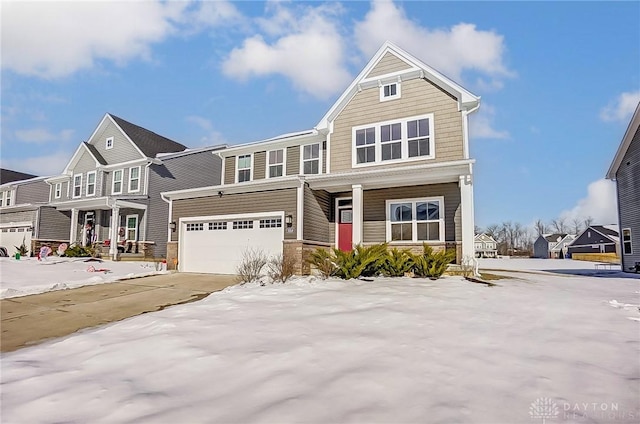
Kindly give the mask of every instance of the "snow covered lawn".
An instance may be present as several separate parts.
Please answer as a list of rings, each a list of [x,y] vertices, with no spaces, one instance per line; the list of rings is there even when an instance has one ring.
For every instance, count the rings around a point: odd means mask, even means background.
[[[195,303],[173,307],[2,356],[2,423],[82,422],[101,423],[227,423],[356,422],[360,423],[461,422],[488,423],[542,423],[541,417],[530,415],[532,402],[546,397],[557,407],[546,422],[637,422],[640,415],[640,326],[638,309],[640,280],[522,273],[517,279],[499,280],[497,288],[471,283],[453,276],[436,281],[413,279],[377,279],[372,282],[301,279],[282,285],[234,286]]]
[[[8,298],[83,286],[111,282],[124,278],[129,278],[164,273],[156,271],[155,263],[147,262],[114,262],[110,261],[96,262],[85,262],[86,258],[68,258],[50,257],[45,261],[39,261],[35,258],[22,258],[18,260],[12,258],[0,257],[0,298]],[[107,269],[109,272],[88,272],[90,265],[95,269]]]

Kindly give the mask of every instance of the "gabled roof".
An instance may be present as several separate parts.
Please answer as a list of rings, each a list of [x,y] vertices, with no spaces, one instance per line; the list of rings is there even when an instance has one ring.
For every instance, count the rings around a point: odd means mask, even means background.
[[[617,226],[613,225],[593,225],[589,227],[603,234],[608,236],[619,237],[619,233],[617,229]]]
[[[102,165],[106,165],[107,163],[106,161],[96,148],[92,145],[86,142],[82,142],[88,150],[91,155],[93,156],[96,161]]]
[[[547,234],[542,236],[549,242],[556,243],[560,240],[560,241],[568,234],[564,233],[555,233],[551,234]]]
[[[77,164],[81,157],[82,152],[86,151],[90,154],[96,163],[96,166],[102,165],[106,165],[106,161],[104,159],[97,151],[94,146],[91,145],[86,142],[82,142],[74,153],[72,157],[68,163],[63,170],[63,174],[69,174],[71,169]]]
[[[627,152],[636,133],[637,133],[640,126],[640,101],[637,106],[621,142],[610,167],[606,175],[606,179],[614,179],[623,159]]]
[[[455,82],[407,52],[387,40],[365,67],[324,116],[315,128],[319,130],[327,129],[328,125],[342,110],[363,86],[377,86],[382,82],[389,82],[407,77],[417,77],[427,79],[457,99],[460,110],[471,110],[479,105],[480,97],[476,96]],[[383,75],[366,78],[372,70],[388,52],[410,65],[408,69],[385,76]]]
[[[5,169],[0,169],[0,184],[3,184],[16,181],[25,180],[37,177],[36,175],[29,174],[21,172]]]
[[[184,150],[188,147],[163,136],[127,121],[112,114],[107,114],[126,135],[139,149],[144,155],[151,158],[155,158],[158,153],[166,153],[179,152]]]

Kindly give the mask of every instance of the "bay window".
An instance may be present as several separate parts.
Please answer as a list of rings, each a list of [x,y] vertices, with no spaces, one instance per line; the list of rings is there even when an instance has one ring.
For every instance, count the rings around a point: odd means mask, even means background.
[[[387,241],[392,242],[404,241],[411,242],[419,242],[444,241],[444,197],[437,197],[435,198],[397,200],[389,200],[386,202],[387,208]]]

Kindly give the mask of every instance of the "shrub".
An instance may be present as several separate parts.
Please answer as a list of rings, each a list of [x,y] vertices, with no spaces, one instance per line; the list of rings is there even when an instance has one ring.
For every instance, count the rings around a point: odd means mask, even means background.
[[[336,275],[341,278],[345,279],[358,278],[362,276],[367,277],[379,274],[382,265],[386,257],[387,244],[379,244],[366,247],[359,245],[355,247],[352,251],[346,252],[333,248],[335,260],[337,267]]]
[[[22,256],[26,256],[27,255],[29,251],[26,245],[25,238],[26,237],[23,237],[23,241],[21,245],[19,246],[14,246],[19,254]]]
[[[295,269],[295,262],[294,258],[280,254],[277,256],[270,259],[267,265],[267,273],[270,279],[274,282],[279,282],[284,283],[290,278],[294,275]]]
[[[456,256],[455,250],[450,249],[434,252],[432,247],[425,244],[423,247],[423,255],[414,255],[414,272],[417,277],[425,277],[433,279],[437,279],[446,271],[448,264],[454,260]]]
[[[400,250],[396,248],[387,251],[383,263],[382,261],[381,270],[382,274],[389,277],[401,277],[412,270],[414,263],[414,257],[408,248]]]
[[[242,261],[235,270],[238,276],[238,280],[243,284],[249,282],[258,281],[262,276],[262,270],[269,260],[266,255],[261,249],[246,249],[243,253]]]
[[[317,248],[311,253],[307,262],[311,265],[317,269],[321,277],[325,279],[335,275],[337,268],[332,255],[327,249]]]
[[[74,244],[65,250],[64,256],[69,257],[91,257],[94,255],[95,251],[91,246],[84,247],[78,244]]]

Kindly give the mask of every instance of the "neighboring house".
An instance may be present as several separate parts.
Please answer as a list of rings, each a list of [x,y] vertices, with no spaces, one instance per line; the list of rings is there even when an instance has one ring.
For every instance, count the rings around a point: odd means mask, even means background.
[[[614,253],[618,254],[619,244],[619,233],[616,225],[591,225],[575,238],[575,239],[568,247],[568,252],[570,256],[577,253]]]
[[[575,235],[563,233],[555,233],[551,234],[544,234],[539,236],[534,243],[533,257],[538,258],[542,258],[563,259],[567,257],[568,249],[568,245],[574,241]]]
[[[46,177],[37,177],[33,175],[2,169],[0,173],[0,246],[4,247],[11,256],[17,251],[16,247],[24,243],[31,254],[35,249],[33,243],[35,239],[42,238],[55,237],[56,235],[49,226],[49,222],[70,222],[68,216],[47,205],[49,198],[49,186],[45,181]]]
[[[390,43],[385,43],[314,128],[258,142],[230,147],[218,153],[223,160],[221,185],[164,193],[172,204],[171,225],[175,227],[168,250],[169,263],[177,258],[180,271],[233,273],[247,248],[259,249],[270,255],[283,255],[296,260],[297,272],[310,272],[305,259],[313,249],[334,246],[347,251],[355,245],[388,242],[390,246],[408,247],[420,252],[424,242],[438,249],[451,248],[456,250],[458,262],[464,256],[474,256],[473,161],[469,156],[468,115],[479,108],[480,99],[413,56]]]
[[[628,272],[632,271],[640,272],[640,103],[639,103],[622,140],[607,174],[607,178],[615,181],[617,190],[618,213],[619,227],[621,231],[621,256],[622,270]]]
[[[50,186],[50,205],[70,216],[70,221],[61,229],[65,234],[60,240],[86,246],[95,243],[102,247],[103,253],[115,258],[119,250],[125,254],[149,257],[165,255],[168,230],[167,225],[169,204],[159,196],[161,190],[194,187],[219,183],[220,158],[212,153],[217,147],[189,151],[181,144],[110,114],[106,114],[87,141],[80,144],[61,175],[46,179]]]
[[[483,233],[481,234],[477,234],[474,239],[475,252],[475,256],[479,258],[497,258],[497,243],[495,239],[489,235]]]

